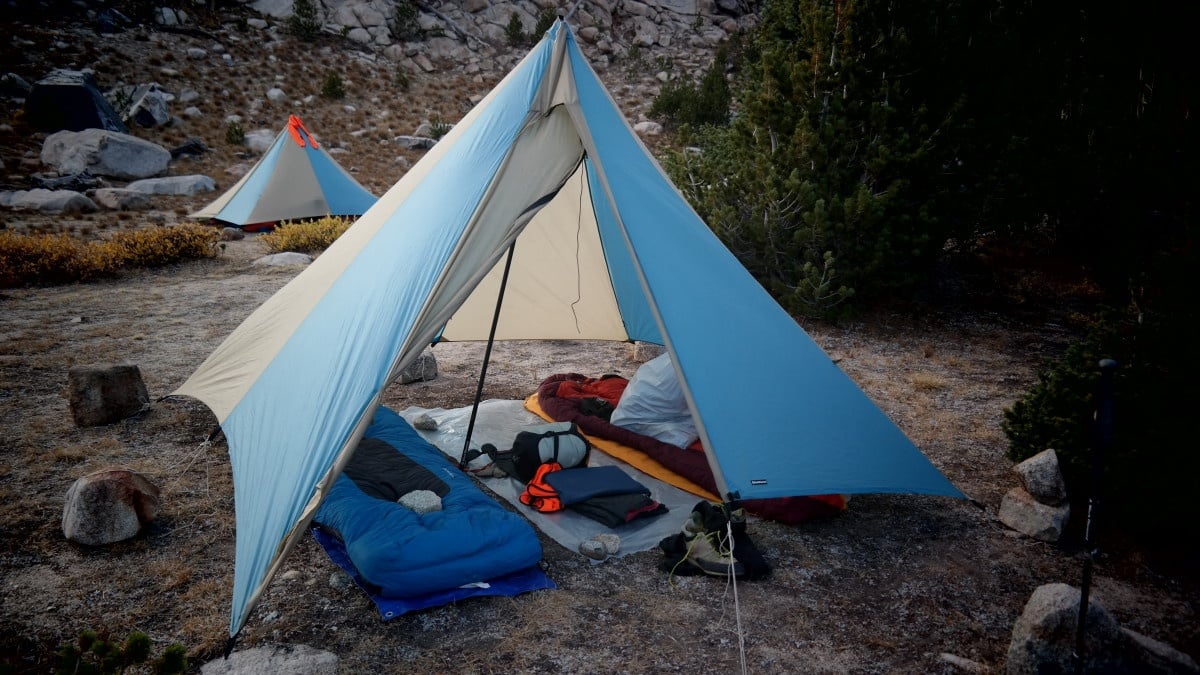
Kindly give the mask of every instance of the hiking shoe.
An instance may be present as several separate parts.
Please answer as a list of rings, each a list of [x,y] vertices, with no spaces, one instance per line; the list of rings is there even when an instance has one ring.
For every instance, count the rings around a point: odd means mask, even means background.
[[[688,542],[686,560],[706,574],[721,576],[729,575],[740,576],[744,575],[744,567],[741,562],[735,560],[728,550],[719,545],[720,539],[716,532],[704,532],[693,535]]]
[[[704,522],[702,514],[694,510],[690,514],[688,520],[685,521],[682,528],[682,533],[686,539],[690,539],[697,535],[705,533],[707,529]]]
[[[724,532],[727,524],[730,520],[724,505],[709,503],[711,502],[703,501],[698,503],[691,513],[692,525],[685,524],[685,528],[695,532],[706,531],[717,531]]]
[[[746,514],[744,508],[739,507],[728,511],[728,519],[731,524],[745,523],[746,519]]]
[[[728,511],[728,521],[735,536],[745,534],[747,527],[745,509],[740,507],[735,509]]]

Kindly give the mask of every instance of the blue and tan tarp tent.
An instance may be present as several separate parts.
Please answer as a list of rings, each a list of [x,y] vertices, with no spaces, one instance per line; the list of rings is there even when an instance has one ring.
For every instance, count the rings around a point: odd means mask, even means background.
[[[722,497],[731,500],[803,495],[902,492],[961,497],[959,492],[781,308],[691,209],[637,137],[585,59],[570,28],[560,20],[513,71],[325,253],[248,317],[175,393],[196,397],[213,409],[228,439],[234,477],[237,539],[231,633],[235,635],[356,445],[390,381],[435,340],[487,339],[508,254],[513,253],[496,339],[633,340],[661,344],[671,354]]]
[[[248,230],[268,229],[280,221],[318,218],[331,215],[357,217],[363,214],[377,201],[376,197],[354,179],[321,145],[297,116],[291,115],[284,130],[280,132],[266,152],[252,168],[228,190],[199,211],[189,214],[189,218],[219,221]]]

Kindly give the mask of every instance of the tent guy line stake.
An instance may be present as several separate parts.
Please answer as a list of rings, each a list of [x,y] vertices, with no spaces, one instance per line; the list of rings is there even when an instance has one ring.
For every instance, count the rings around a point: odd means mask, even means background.
[[[505,266],[500,285],[494,314],[486,347],[476,392],[464,440],[464,444],[458,465],[460,470],[465,469],[467,465],[467,458],[478,409],[482,395],[488,364],[493,346],[508,278],[515,250],[515,240],[509,245]]]
[[[739,653],[739,663],[742,675],[748,675],[745,645],[745,635],[741,620],[740,603],[737,587],[737,582],[733,567],[736,562],[734,551],[735,547],[732,524],[726,515],[726,538],[729,548],[730,562],[728,572],[731,585],[733,589],[734,607]]]

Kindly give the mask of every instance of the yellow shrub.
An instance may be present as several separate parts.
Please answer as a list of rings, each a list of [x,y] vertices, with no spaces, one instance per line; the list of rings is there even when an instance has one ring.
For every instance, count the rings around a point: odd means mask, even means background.
[[[327,216],[313,221],[284,221],[279,223],[273,231],[262,235],[260,239],[271,253],[287,252],[318,253],[327,248],[353,224],[355,219],[331,216]]]
[[[220,236],[218,231],[211,227],[196,225],[177,225],[172,227],[135,230],[116,233],[109,243],[121,257],[121,265],[127,267],[152,267],[166,265],[183,260],[215,256],[216,251],[214,247]]]
[[[219,232],[212,228],[191,224],[116,233],[111,240],[85,242],[66,234],[44,234],[28,235],[0,231],[0,289],[35,283],[70,283],[114,274],[122,268],[159,266],[190,259],[215,256]]]
[[[0,232],[0,287],[12,287],[35,281],[55,283],[62,283],[87,278],[93,266],[88,260],[88,246],[79,240],[67,234],[23,235],[7,232]]]

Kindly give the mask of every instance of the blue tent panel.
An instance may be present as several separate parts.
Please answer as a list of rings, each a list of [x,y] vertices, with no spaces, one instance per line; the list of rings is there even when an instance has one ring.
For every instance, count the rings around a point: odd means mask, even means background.
[[[590,149],[606,183],[646,284],[645,290],[662,319],[668,343],[703,428],[707,447],[715,456],[729,496],[754,499],[799,495],[896,491],[962,496],[902,433],[824,353],[758,283],[690,208],[634,135],[567,32],[566,37],[580,103],[592,137],[603,140]]]
[[[347,174],[345,170],[328,155],[315,148],[305,148],[317,183],[322,186],[330,215],[362,215],[375,203],[376,198],[364,189]]]
[[[219,214],[218,219],[231,223],[244,224],[252,222],[251,215],[273,177],[276,164],[287,140],[284,134],[280,134],[272,145],[247,176],[234,198],[229,201]]]
[[[499,96],[401,206],[329,289],[222,424],[228,436],[240,442],[230,448],[235,480],[235,505],[238,528],[232,627],[242,625],[245,605],[266,574],[275,555],[275,545],[298,520],[319,479],[328,471],[373,398],[383,387],[392,362],[444,268],[476,204],[480,201],[522,124],[532,96],[546,68],[534,59],[519,78]]]
[[[613,288],[625,327],[630,339],[661,345],[663,340],[643,291],[627,244],[620,231],[609,201],[602,190],[592,161],[588,158],[585,162],[588,183],[591,187],[591,200]]]

